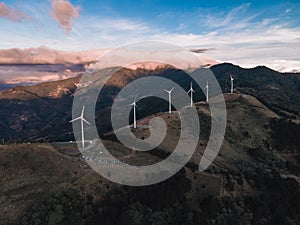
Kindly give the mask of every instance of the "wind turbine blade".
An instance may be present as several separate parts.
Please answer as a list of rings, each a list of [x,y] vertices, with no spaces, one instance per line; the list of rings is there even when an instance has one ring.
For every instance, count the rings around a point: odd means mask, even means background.
[[[80,119],[82,118],[80,117],[74,119],[70,121],[69,122],[71,123]]]
[[[169,91],[165,89],[163,90],[168,93],[169,93]]]
[[[81,116],[85,115],[84,114],[85,106],[83,105]]]
[[[172,92],[175,87],[174,87],[169,91]]]
[[[91,125],[88,121],[83,118],[81,119],[89,125]]]

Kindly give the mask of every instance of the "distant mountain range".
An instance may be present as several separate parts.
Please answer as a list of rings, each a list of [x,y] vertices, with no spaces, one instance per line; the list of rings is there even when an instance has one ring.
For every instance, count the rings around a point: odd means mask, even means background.
[[[70,123],[73,97],[81,76],[52,82],[46,82],[30,86],[19,86],[0,92],[0,139],[4,139],[7,141],[23,141],[48,140],[53,141],[73,139],[72,128]],[[213,66],[211,68],[219,82],[223,92],[229,92],[230,83],[229,78],[230,73],[235,79],[235,83],[236,91],[254,96],[273,111],[283,117],[293,119],[299,118],[300,106],[300,74],[295,73],[291,74],[277,72],[266,67],[261,66],[251,69],[244,69],[235,65],[226,63]],[[188,89],[190,82],[190,78],[182,71],[172,68],[157,68],[153,70],[138,68],[134,70],[126,68],[122,68],[115,76],[104,88],[101,95],[98,100],[102,103],[96,107],[96,121],[101,128],[102,132],[110,131],[110,124],[106,120],[109,116],[109,108],[113,101],[113,97],[128,83],[137,78],[147,76],[158,76],[165,77],[174,81],[181,85],[184,89]],[[145,107],[149,102],[145,101],[139,104],[140,110],[139,116],[144,117],[158,112],[167,110],[167,104],[163,104],[159,101],[152,102],[153,106],[151,109]],[[204,99],[203,93],[196,87],[197,96],[194,101],[199,101]],[[151,98],[147,101],[152,101]]]
[[[0,83],[0,91],[15,87],[16,86],[21,85],[19,84],[12,84]]]

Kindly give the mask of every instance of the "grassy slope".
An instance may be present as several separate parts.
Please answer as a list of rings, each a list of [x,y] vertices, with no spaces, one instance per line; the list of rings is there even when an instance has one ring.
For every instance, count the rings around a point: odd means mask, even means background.
[[[195,154],[186,169],[185,177],[190,181],[191,185],[185,195],[192,207],[197,208],[200,201],[210,196],[218,197],[254,195],[256,191],[254,181],[246,176],[251,168],[258,167],[263,168],[262,171],[272,168],[274,163],[279,163],[287,159],[273,151],[270,147],[271,138],[269,124],[271,118],[275,118],[278,116],[252,96],[237,94],[225,96],[228,113],[228,124],[225,139],[218,157],[206,172],[199,173],[195,168],[200,159],[203,150],[207,141],[204,133],[200,138],[199,144]],[[6,145],[0,146],[0,184],[1,188],[0,195],[0,222],[6,224],[20,221],[20,216],[35,203],[43,200],[53,193],[71,188],[75,189],[84,195],[91,195],[96,199],[101,199],[113,187],[118,186],[106,180],[89,168],[86,163],[79,158],[65,155],[50,145],[44,144],[22,144],[18,145]],[[167,137],[159,148],[168,155],[170,147],[176,145],[180,125],[177,114],[170,115],[163,113],[158,115],[164,119],[171,128]],[[119,144],[107,140],[106,145],[115,148],[114,154],[125,161],[136,163],[142,160],[143,164],[152,163],[159,159],[154,154],[136,153],[133,157],[126,159],[126,155],[132,156],[132,152],[122,148]],[[203,116],[209,116],[209,110],[205,104],[196,104],[199,112]],[[253,155],[258,148],[263,154],[263,164]],[[297,177],[296,175],[278,167],[278,171],[282,174]],[[146,137],[150,133],[146,130],[138,131],[136,135]],[[206,120],[202,120],[201,125],[209,130],[209,125]],[[145,118],[138,123],[146,125],[150,118]],[[244,181],[237,184],[236,180]]]
[[[60,154],[50,145],[42,144],[43,145],[33,144],[21,144],[19,145],[6,145],[0,146],[0,184],[1,188],[0,201],[1,205],[0,212],[0,220],[2,225],[20,218],[19,217],[23,214],[27,207],[51,193],[54,193],[59,190],[64,190],[70,188],[74,188],[84,192],[94,192],[95,184],[98,184],[99,180],[103,180],[100,176],[89,168],[84,162],[77,158],[72,158],[68,156]]]

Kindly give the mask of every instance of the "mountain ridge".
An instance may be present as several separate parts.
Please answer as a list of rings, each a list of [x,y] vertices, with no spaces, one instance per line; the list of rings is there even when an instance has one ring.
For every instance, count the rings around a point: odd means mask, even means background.
[[[0,145],[1,185],[0,196],[3,203],[0,208],[0,219],[8,224],[33,224],[37,217],[42,221],[47,221],[55,209],[56,214],[64,216],[65,224],[74,223],[74,219],[95,224],[99,224],[99,217],[113,222],[106,224],[134,224],[136,216],[130,217],[133,213],[125,211],[132,208],[135,214],[139,213],[147,217],[163,212],[167,209],[177,216],[168,220],[175,224],[179,224],[177,218],[189,218],[190,224],[207,224],[214,225],[216,217],[219,224],[261,224],[282,224],[274,222],[279,218],[283,221],[300,221],[296,213],[284,209],[286,205],[296,202],[293,208],[296,212],[300,210],[299,181],[300,168],[297,159],[299,155],[298,149],[290,150],[290,142],[281,143],[281,149],[276,149],[276,140],[273,136],[283,135],[276,129],[272,129],[278,122],[277,116],[270,110],[252,96],[236,93],[225,95],[226,104],[228,109],[228,125],[223,144],[217,156],[209,168],[203,172],[198,171],[199,162],[206,146],[210,128],[209,124],[209,108],[207,104],[196,104],[196,109],[200,117],[201,132],[199,136],[199,143],[190,161],[184,168],[171,178],[154,185],[143,187],[134,187],[118,185],[102,177],[90,168],[84,158],[79,154],[75,156],[67,153],[69,149],[76,149],[76,143],[44,143],[10,144]],[[157,149],[149,152],[134,152],[119,144],[117,140],[108,137],[102,141],[112,154],[120,160],[131,165],[153,164],[164,159],[172,150],[171,145],[175,143],[180,134],[180,126],[178,114],[174,112],[170,115],[162,112],[156,115],[165,120],[171,133]],[[149,129],[134,131],[138,138],[145,137]],[[130,218],[121,222],[115,216],[116,210],[122,211],[122,218]],[[106,157],[95,152],[91,157],[96,159]],[[187,217],[182,210],[178,210],[181,204],[189,213]],[[298,126],[293,136],[297,138],[300,130]],[[150,120],[146,118],[138,123],[139,125]],[[164,214],[160,213],[158,218],[163,218]],[[118,168],[118,163],[112,165]],[[283,119],[282,123],[287,124]]]
[[[51,140],[69,140],[73,139],[71,125],[68,121],[71,119],[71,115],[73,96],[77,88],[81,76],[59,81],[43,83],[31,86],[23,86],[17,87],[0,92],[0,102],[1,106],[0,111],[1,124],[0,139],[10,140],[12,141],[20,139],[31,140],[41,137]],[[300,104],[298,100],[300,97],[300,75],[291,76],[284,74],[262,67],[257,67],[253,69],[244,69],[238,66],[231,64],[222,64],[211,67],[224,93],[229,92],[230,84],[229,77],[230,73],[235,79],[236,92],[252,95],[277,114],[285,118],[299,120]],[[133,70],[127,68],[119,71],[105,86],[101,95],[97,101],[102,103],[96,109],[97,114],[96,119],[99,123],[100,127],[105,128],[104,131],[109,131],[110,127],[105,121],[109,121],[109,108],[113,101],[114,96],[128,83],[135,79],[146,76],[161,76],[172,80],[180,85],[187,90],[190,85],[190,78],[182,71],[175,69],[167,69],[147,70],[143,69]],[[141,111],[139,114],[140,118],[162,111],[168,110],[163,101],[154,101],[150,99],[139,104]],[[196,95],[194,101],[196,102],[204,100],[204,95],[200,88],[195,86]],[[150,109],[146,109],[146,105],[151,103],[154,106]],[[62,130],[62,135],[58,135],[56,130]]]

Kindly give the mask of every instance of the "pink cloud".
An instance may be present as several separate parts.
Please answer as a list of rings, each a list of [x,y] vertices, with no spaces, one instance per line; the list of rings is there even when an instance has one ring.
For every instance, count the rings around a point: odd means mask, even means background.
[[[105,54],[112,49],[97,49],[78,52],[66,52],[48,48],[44,46],[40,47],[36,48],[18,49],[20,48],[6,49],[0,49],[0,65],[3,64],[88,64],[94,61],[99,57]],[[1,79],[1,73],[0,76]]]
[[[30,19],[30,16],[29,16],[24,12],[7,6],[4,2],[0,2],[0,17],[2,17],[16,22],[20,22],[25,19]]]
[[[79,6],[76,7],[72,5],[69,1],[63,0],[52,0],[52,9],[51,14],[52,18],[56,20],[65,30],[67,32],[71,31],[72,29],[72,23],[73,19],[79,16],[79,12],[80,8]]]

